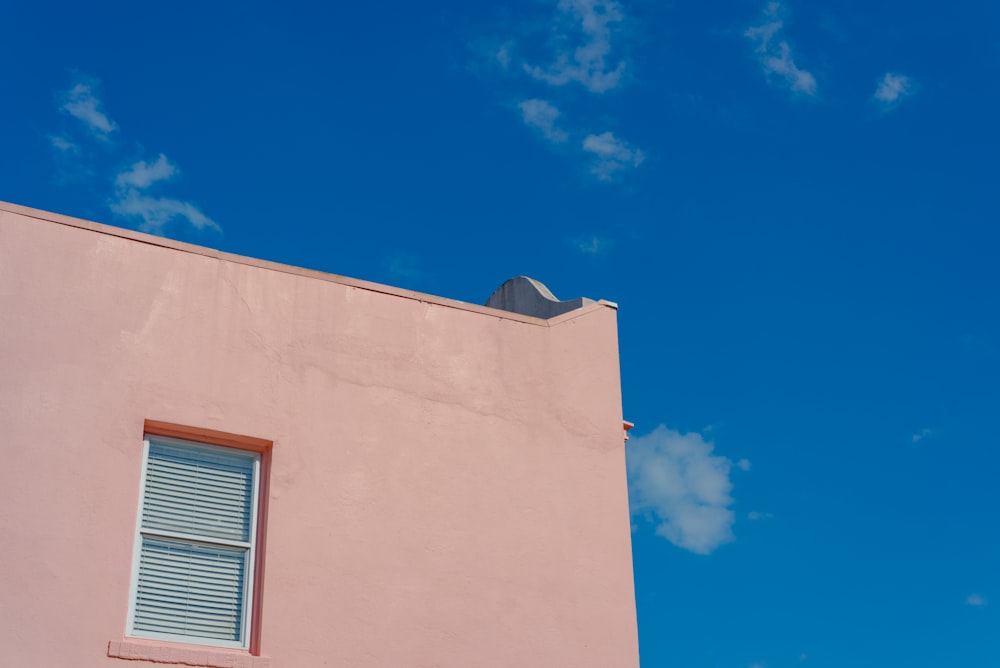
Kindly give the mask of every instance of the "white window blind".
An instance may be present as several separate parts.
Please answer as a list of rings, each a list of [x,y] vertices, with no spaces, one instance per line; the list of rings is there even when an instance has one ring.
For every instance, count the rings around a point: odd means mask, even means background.
[[[130,635],[232,647],[246,647],[255,547],[259,454],[242,450],[151,436],[147,437],[129,625]]]

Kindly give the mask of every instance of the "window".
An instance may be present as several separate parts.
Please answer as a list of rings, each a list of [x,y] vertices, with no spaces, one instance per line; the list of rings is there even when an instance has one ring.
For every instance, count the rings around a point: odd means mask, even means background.
[[[212,442],[202,442],[146,433],[127,633],[131,637],[158,639],[251,650],[255,581],[259,583],[260,508],[263,447],[228,447]]]

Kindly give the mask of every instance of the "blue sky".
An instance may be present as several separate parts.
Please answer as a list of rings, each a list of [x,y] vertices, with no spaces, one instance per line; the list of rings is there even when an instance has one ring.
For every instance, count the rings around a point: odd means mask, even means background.
[[[618,302],[625,417],[637,422],[629,452],[636,593],[643,667],[704,668],[996,666],[1000,663],[1000,484],[996,423],[1000,401],[1000,239],[998,205],[1000,5],[986,2],[678,2],[577,0],[483,3],[188,3],[49,3],[12,0],[1,4],[0,199],[249,255],[480,303],[507,278],[523,273],[543,281],[561,298],[605,298]]]

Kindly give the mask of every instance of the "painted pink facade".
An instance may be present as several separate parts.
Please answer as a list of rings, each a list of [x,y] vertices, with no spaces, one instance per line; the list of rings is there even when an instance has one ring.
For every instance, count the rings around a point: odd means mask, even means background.
[[[234,666],[634,668],[638,663],[615,307],[600,301],[546,320],[316,272],[263,262],[8,204],[0,204],[0,537],[0,665],[25,667]],[[270,454],[265,509],[266,541],[255,619],[260,635],[252,652],[138,639],[126,636],[145,431],[158,421],[200,433],[258,438]]]

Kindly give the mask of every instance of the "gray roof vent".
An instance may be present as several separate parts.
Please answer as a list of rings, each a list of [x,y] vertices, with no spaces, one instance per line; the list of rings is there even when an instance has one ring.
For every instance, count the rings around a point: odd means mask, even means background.
[[[489,307],[535,317],[546,319],[577,309],[595,301],[587,298],[579,298],[563,301],[559,301],[545,285],[538,281],[524,276],[520,276],[508,280],[495,291],[485,305]]]

